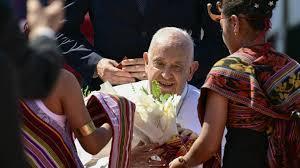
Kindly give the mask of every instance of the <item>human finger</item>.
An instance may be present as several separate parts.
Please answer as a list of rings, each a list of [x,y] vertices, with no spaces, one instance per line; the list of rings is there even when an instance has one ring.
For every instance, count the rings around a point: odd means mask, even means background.
[[[117,84],[122,84],[135,82],[135,78],[132,77],[131,74],[125,71],[123,71],[115,67],[106,67],[101,74],[100,78],[104,80],[104,81],[108,81],[112,84],[116,85]]]
[[[27,18],[28,26],[31,27],[37,23],[34,23],[38,21],[41,14],[41,8],[42,10],[40,2],[37,0],[28,0],[27,3]]]
[[[143,64],[138,65],[140,64],[134,64],[136,65],[122,65],[122,70],[129,72],[144,72],[145,70],[145,65]]]
[[[131,77],[130,73],[122,70],[116,67],[116,66],[118,63],[116,61],[104,58],[100,60],[97,65],[97,71],[98,75],[102,78],[106,76],[116,75],[119,76],[124,76]]]
[[[121,70],[115,67],[111,68],[111,69],[114,76],[125,77],[134,77],[130,74],[132,73],[126,72],[128,71]]]
[[[138,65],[142,64],[143,66],[144,62],[144,59],[142,58],[135,58],[133,59],[125,59],[121,62],[123,66],[130,65]]]
[[[118,66],[119,63],[114,60],[109,60],[109,64],[110,62],[114,67]]]
[[[116,85],[130,83],[131,83],[135,82],[135,78],[127,77],[113,76],[108,80],[111,84]]]
[[[64,14],[63,5],[64,7],[62,0],[54,0],[50,5],[45,8],[45,14],[48,19],[48,26],[52,28],[54,31],[58,31],[61,26],[63,25]]]
[[[175,168],[179,167],[178,163],[177,158],[175,159],[169,163],[169,168]]]
[[[184,129],[181,133],[180,135],[184,137],[187,136],[189,136],[194,132],[188,129]]]
[[[147,78],[147,74],[144,72],[133,72],[131,73],[130,73],[132,77],[136,78],[140,80],[146,80]]]
[[[104,58],[103,58],[98,62],[97,66],[102,67],[109,65],[116,67],[118,64],[115,60]]]
[[[45,8],[45,11],[51,16],[61,16],[59,15],[63,14],[63,1],[61,0],[55,0],[51,3]]]
[[[39,0],[27,0],[27,11],[28,13],[32,12],[36,12],[36,11],[41,9],[41,2],[40,4]]]

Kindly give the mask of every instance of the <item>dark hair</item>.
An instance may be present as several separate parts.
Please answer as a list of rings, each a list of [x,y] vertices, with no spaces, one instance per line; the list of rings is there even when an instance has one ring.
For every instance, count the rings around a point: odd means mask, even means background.
[[[272,16],[272,12],[276,5],[277,0],[223,0],[222,7],[222,11],[225,16],[237,15],[241,14],[245,15],[248,22],[253,29],[258,30],[265,30],[269,28],[269,27],[270,26],[265,24],[269,24],[270,19]]]

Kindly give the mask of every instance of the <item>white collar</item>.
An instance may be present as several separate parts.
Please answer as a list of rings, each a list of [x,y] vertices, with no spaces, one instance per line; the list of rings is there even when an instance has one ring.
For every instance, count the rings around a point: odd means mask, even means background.
[[[188,84],[186,83],[181,95],[180,100],[177,106],[176,113],[176,115],[177,117],[180,112],[181,107],[184,100],[187,94],[188,90]]]

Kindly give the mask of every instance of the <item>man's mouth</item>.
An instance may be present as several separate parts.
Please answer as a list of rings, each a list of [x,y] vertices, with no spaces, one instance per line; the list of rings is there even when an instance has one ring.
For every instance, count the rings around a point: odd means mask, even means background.
[[[172,86],[174,84],[170,82],[159,81],[159,84],[165,86]]]
[[[175,85],[175,83],[171,82],[162,81],[158,81],[159,84],[161,88],[162,92],[166,92],[170,93]]]

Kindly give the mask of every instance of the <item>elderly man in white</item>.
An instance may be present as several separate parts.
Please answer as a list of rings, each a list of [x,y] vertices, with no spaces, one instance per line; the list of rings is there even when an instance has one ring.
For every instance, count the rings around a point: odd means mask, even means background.
[[[192,38],[186,31],[173,27],[167,27],[159,30],[153,37],[148,52],[145,52],[143,56],[145,63],[145,71],[146,71],[148,80],[141,81],[133,83],[116,86],[114,88],[117,93],[133,101],[134,91],[143,87],[150,90],[151,86],[151,81],[155,80],[158,82],[162,92],[181,95],[181,99],[178,105],[176,121],[181,127],[192,131],[197,134],[200,134],[201,127],[197,112],[198,99],[200,95],[199,89],[187,83],[192,79],[194,73],[198,67],[198,62],[194,61],[194,48]],[[88,156],[79,148],[79,155],[84,163],[86,164]],[[105,155],[103,151],[98,156],[94,156],[88,163],[89,164]],[[103,157],[102,159],[95,167],[103,166]],[[108,149],[104,149],[107,153],[110,147],[108,144]],[[126,61],[135,61],[130,59]],[[110,156],[108,152],[106,156]],[[125,67],[128,68],[135,68],[133,67]]]
[[[199,89],[186,83],[192,79],[194,73],[198,67],[198,62],[193,61],[194,53],[193,41],[188,33],[178,28],[170,27],[160,29],[155,35],[154,35],[148,51],[144,53],[145,69],[147,74],[148,80],[141,81],[129,84],[120,85],[113,88],[117,91],[117,93],[133,101],[134,90],[139,90],[143,87],[150,90],[151,86],[151,81],[155,80],[158,82],[162,92],[181,95],[181,100],[179,103],[177,110],[177,123],[181,125],[181,127],[189,129],[198,134],[200,131],[200,123],[198,119],[197,109],[198,99],[200,95]]]

